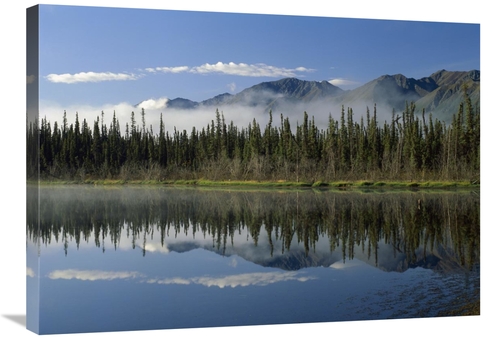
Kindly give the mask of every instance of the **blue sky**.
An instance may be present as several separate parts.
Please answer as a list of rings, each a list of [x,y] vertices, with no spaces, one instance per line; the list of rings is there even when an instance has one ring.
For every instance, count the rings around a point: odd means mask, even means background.
[[[422,78],[442,69],[453,71],[467,71],[480,68],[480,24],[413,21],[379,20],[289,15],[275,15],[215,12],[42,5],[40,9],[40,113],[50,121],[61,120],[63,111],[67,111],[69,123],[73,122],[75,113],[92,123],[103,110],[109,121],[115,112],[123,130],[135,106],[142,102],[147,112],[147,126],[152,125],[156,131],[166,100],[180,97],[200,102],[226,92],[234,94],[257,83],[289,77],[295,77],[303,80],[328,81],[346,90],[358,87],[382,75],[400,73],[413,78]],[[212,110],[189,115],[169,113],[167,127],[190,130],[193,125],[200,128],[210,122],[214,115]],[[240,109],[236,112],[227,112],[226,118],[239,126],[246,125],[255,116],[264,124],[268,116]],[[325,110],[311,113],[326,123],[329,112]],[[303,108],[295,112],[283,112],[293,120],[303,114]]]
[[[275,80],[286,77],[296,77],[304,80],[329,81],[344,89],[352,89],[385,74],[401,73],[409,77],[419,78],[427,76],[440,69],[463,71],[480,68],[479,41],[479,24],[464,24],[336,18],[253,14],[241,14],[181,11],[62,6],[42,6],[40,13],[40,99],[54,101],[62,105],[81,104],[100,105],[124,102],[135,104],[147,99],[172,98],[180,97],[200,101],[225,92],[236,93],[259,82]]]

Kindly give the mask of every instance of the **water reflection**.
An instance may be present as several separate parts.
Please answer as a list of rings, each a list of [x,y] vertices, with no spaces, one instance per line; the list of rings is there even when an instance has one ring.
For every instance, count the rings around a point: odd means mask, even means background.
[[[39,233],[35,232],[36,214],[28,214],[28,238],[46,245],[56,242],[62,244],[67,255],[69,242],[74,242],[78,248],[82,243],[91,243],[105,251],[107,237],[115,250],[127,238],[133,248],[140,247],[144,256],[148,252],[183,252],[202,247],[224,255],[237,254],[262,265],[291,270],[312,266],[330,266],[333,261],[360,258],[388,271],[402,271],[414,267],[420,267],[447,270],[463,267],[470,268],[479,261],[479,195],[475,192],[447,192],[435,193],[415,192],[393,193],[376,191],[371,193],[323,191],[282,191],[278,192],[205,190],[164,188],[118,188],[44,187],[41,192]]]
[[[259,191],[187,189],[158,187],[40,187],[39,225],[36,210],[28,213],[27,241],[39,245],[40,267],[36,272],[27,267],[27,282],[38,279],[40,288],[40,333],[62,333],[269,324],[441,316],[479,293],[479,195],[474,191],[406,192],[350,192],[305,190]]]

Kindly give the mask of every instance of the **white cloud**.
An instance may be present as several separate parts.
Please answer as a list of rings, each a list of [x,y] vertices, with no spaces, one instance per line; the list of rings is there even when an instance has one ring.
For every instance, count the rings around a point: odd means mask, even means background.
[[[297,67],[295,70],[299,72],[312,72],[316,71],[314,69],[310,69],[303,67]]]
[[[238,63],[230,62],[228,63],[218,62],[215,64],[206,63],[200,66],[190,68],[189,66],[163,67],[151,67],[143,69],[142,72],[151,73],[179,73],[188,72],[198,74],[218,73],[222,74],[252,77],[297,77],[298,73],[315,71],[315,70],[300,66],[295,68],[285,68],[267,65],[263,63],[254,64]],[[111,81],[119,81],[136,80],[145,75],[143,74],[101,72],[82,72],[73,74],[66,73],[62,74],[50,74],[44,77],[52,83],[64,83],[66,84]],[[34,76],[27,76],[27,84],[31,83],[35,80]],[[236,85],[233,83],[228,85],[233,92],[236,88]]]
[[[146,110],[150,110],[148,109],[155,110],[161,109],[167,107],[168,98],[160,98],[158,99],[149,99],[142,102],[138,105],[139,108],[143,108]]]
[[[51,279],[67,279],[65,280],[73,279],[89,281],[103,280],[126,279],[140,277],[143,275],[137,272],[117,271],[111,271],[89,270],[81,270],[69,269],[67,270],[56,270],[49,273],[48,277]]]
[[[338,79],[334,79],[327,81],[331,84],[336,86],[349,85],[356,85],[360,83],[353,81],[341,78],[336,78]]]
[[[116,81],[135,80],[139,78],[138,75],[122,73],[100,72],[102,73],[90,72],[79,72],[81,73],[71,74],[67,73],[63,74],[50,74],[45,77],[48,81],[55,83],[65,83],[67,84],[91,82]]]
[[[179,73],[186,72],[190,69],[189,68],[188,66],[180,66],[176,67],[164,67],[148,68],[147,70],[150,72],[154,72],[173,73]]]
[[[218,62],[215,64],[211,64],[207,63],[200,66],[191,68],[190,73],[202,74],[217,73],[241,76],[260,77],[264,76],[269,77],[293,77],[297,76],[297,72],[309,72],[314,70],[303,67],[299,67],[292,69],[270,66],[262,63],[254,64],[238,63],[230,62],[228,63]]]
[[[234,83],[227,84],[227,86],[230,91],[231,92],[235,92],[237,87],[237,85],[233,82]]]
[[[26,267],[26,275],[30,277],[35,277],[35,273],[32,268],[28,267]]]

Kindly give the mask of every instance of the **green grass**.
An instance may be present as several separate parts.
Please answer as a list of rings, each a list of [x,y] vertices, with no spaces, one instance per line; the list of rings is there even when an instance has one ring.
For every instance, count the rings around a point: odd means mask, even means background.
[[[269,181],[243,180],[226,180],[222,181],[202,179],[176,180],[165,180],[161,181],[155,180],[133,180],[105,179],[93,180],[89,179],[84,181],[66,180],[68,181],[40,181],[41,184],[48,185],[54,184],[63,185],[85,184],[90,185],[165,185],[192,186],[215,187],[225,186],[242,187],[275,187],[284,188],[288,187],[293,188],[351,188],[353,189],[360,188],[454,188],[479,187],[479,184],[474,184],[469,181],[424,181],[420,182],[412,181],[370,181],[366,180],[352,181],[343,181],[327,182],[321,181],[309,182],[283,181],[285,180]],[[35,181],[30,184],[36,184]]]
[[[253,180],[243,181],[233,181],[231,180],[225,181],[198,180],[193,184],[200,186],[248,186],[271,187],[310,187],[314,184],[303,182],[281,181],[257,181]]]
[[[328,183],[326,183],[321,181],[317,181],[313,183],[312,186],[312,187],[316,188],[317,187],[323,187],[328,186]]]

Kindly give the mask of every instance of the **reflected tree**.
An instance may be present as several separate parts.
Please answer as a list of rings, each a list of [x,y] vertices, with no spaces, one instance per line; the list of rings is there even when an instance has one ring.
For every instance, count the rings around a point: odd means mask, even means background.
[[[212,240],[212,250],[224,255],[237,251],[236,237],[268,252],[268,259],[295,255],[298,247],[305,264],[317,255],[317,244],[325,239],[329,245],[330,254],[340,250],[343,261],[362,255],[379,266],[380,246],[391,246],[393,258],[400,258],[398,270],[419,266],[446,269],[453,267],[471,267],[479,262],[480,237],[479,216],[479,195],[475,191],[405,192],[366,192],[306,190],[285,190],[272,193],[263,191],[178,189],[172,188],[142,188],[56,187],[42,186],[40,197],[40,233],[36,232],[38,214],[27,212],[27,239],[45,244],[61,243],[67,253],[69,243],[93,243],[104,251],[106,239],[116,250],[124,239],[129,239],[133,248],[140,247],[145,256],[148,241],[158,240],[162,247],[180,235]]]

